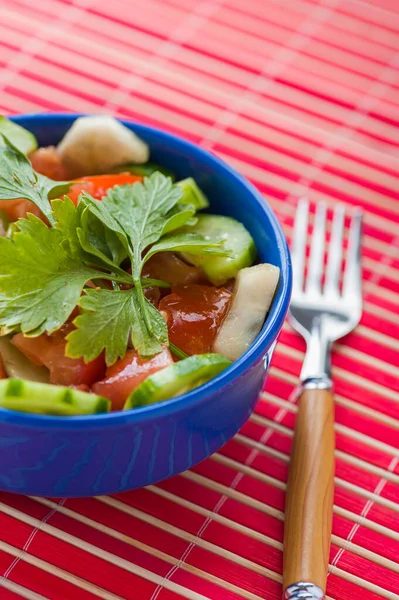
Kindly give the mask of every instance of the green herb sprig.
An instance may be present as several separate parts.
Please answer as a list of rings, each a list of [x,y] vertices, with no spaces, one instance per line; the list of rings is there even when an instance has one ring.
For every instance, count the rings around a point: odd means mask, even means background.
[[[158,172],[140,182],[111,188],[101,202],[83,192],[76,207],[68,197],[51,201],[56,196],[69,190],[70,182],[56,182],[34,172],[28,159],[5,138],[5,146],[0,148],[0,200],[27,198],[39,207],[50,224],[50,228],[40,219],[32,215],[17,221],[11,238],[0,238],[0,326],[2,335],[19,331],[33,337],[58,330],[69,318],[77,305],[81,313],[74,321],[76,329],[68,335],[66,352],[68,356],[91,361],[104,351],[108,366],[123,357],[130,341],[142,357],[149,357],[161,351],[162,344],[168,344],[167,326],[159,311],[146,299],[143,288],[150,285],[167,286],[166,282],[141,278],[144,263],[158,252],[181,251],[188,253],[212,253],[219,256],[228,256],[220,240],[209,240],[180,228],[195,221],[195,207],[180,202],[182,191],[169,178]],[[130,261],[131,274],[121,267]]]

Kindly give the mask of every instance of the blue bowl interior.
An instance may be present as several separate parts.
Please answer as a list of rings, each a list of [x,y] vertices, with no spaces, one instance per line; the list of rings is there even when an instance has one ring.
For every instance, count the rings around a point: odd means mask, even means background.
[[[279,285],[272,307],[262,330],[252,347],[226,371],[200,388],[174,399],[130,412],[105,414],[92,417],[74,417],[66,419],[37,415],[28,415],[0,409],[1,418],[11,421],[22,421],[51,426],[55,421],[63,427],[75,426],[80,422],[88,422],[94,419],[112,424],[116,419],[121,421],[152,418],[157,414],[170,414],[179,405],[198,402],[210,391],[223,384],[231,382],[244,373],[247,368],[269,349],[280,331],[289,303],[291,287],[291,266],[288,248],[279,223],[267,203],[252,185],[215,156],[190,143],[167,133],[131,122],[123,121],[125,125],[133,130],[150,145],[152,160],[163,165],[175,173],[178,178],[193,176],[211,201],[211,212],[232,216],[243,223],[253,236],[258,250],[258,256],[261,262],[268,262],[278,266],[281,273]],[[37,138],[40,146],[57,144],[79,114],[57,114],[51,113],[19,116],[12,119],[31,131]]]

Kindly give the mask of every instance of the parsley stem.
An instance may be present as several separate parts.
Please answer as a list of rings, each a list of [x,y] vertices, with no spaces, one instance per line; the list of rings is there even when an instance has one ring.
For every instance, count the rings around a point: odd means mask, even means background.
[[[139,245],[138,245],[133,248],[133,253],[131,256],[132,272],[132,276],[133,282],[137,292],[137,296],[141,310],[143,318],[149,334],[153,335],[153,326],[148,310],[146,303],[146,299],[144,294],[142,285],[141,280],[141,273],[143,264],[142,262],[141,251]]]
[[[180,350],[177,346],[176,347],[173,343],[169,342],[169,348],[170,350],[177,358],[182,359],[188,358],[189,354],[188,356],[184,351]]]

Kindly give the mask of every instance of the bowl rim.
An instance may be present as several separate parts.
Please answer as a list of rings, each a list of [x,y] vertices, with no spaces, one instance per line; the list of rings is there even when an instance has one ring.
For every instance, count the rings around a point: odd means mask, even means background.
[[[214,154],[181,137],[151,126],[143,125],[133,120],[118,118],[120,122],[132,128],[137,134],[149,132],[154,134],[169,146],[176,146],[190,155],[194,155],[205,164],[209,165],[218,172],[223,172],[250,193],[268,220],[275,236],[282,266],[280,274],[280,288],[267,318],[266,326],[248,350],[226,370],[198,388],[171,399],[127,411],[75,416],[64,418],[57,416],[34,414],[14,411],[0,407],[0,421],[15,425],[33,427],[68,429],[101,428],[108,426],[136,423],[171,416],[175,413],[200,404],[222,387],[233,384],[243,373],[260,359],[264,358],[268,350],[276,340],[281,329],[289,306],[292,284],[292,266],[287,242],[279,222],[267,201],[249,181]],[[87,116],[87,113],[42,112],[13,115],[7,118],[22,124],[26,119],[48,121],[51,127],[51,121],[68,122],[82,116]]]

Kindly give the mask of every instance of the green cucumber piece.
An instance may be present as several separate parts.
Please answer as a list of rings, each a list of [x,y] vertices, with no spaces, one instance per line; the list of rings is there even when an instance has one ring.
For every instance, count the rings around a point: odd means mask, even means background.
[[[198,210],[209,207],[210,203],[208,199],[202,191],[198,186],[196,182],[191,176],[187,178],[179,181],[175,185],[182,189],[183,195],[180,201],[181,203],[188,204],[192,205]]]
[[[19,379],[43,383],[49,383],[49,371],[45,367],[36,365],[32,362],[13,344],[8,336],[2,336],[0,339],[0,358],[3,364],[5,371],[10,378]]]
[[[187,230],[200,234],[209,239],[219,239],[224,240],[224,249],[230,252],[230,257],[221,257],[197,254],[197,255],[182,254],[185,261],[196,266],[202,267],[208,279],[215,285],[224,285],[230,278],[235,278],[238,272],[243,268],[251,266],[255,259],[257,253],[254,240],[246,229],[243,224],[230,217],[218,215],[204,214],[200,214],[198,218],[197,224]]]
[[[203,354],[188,357],[153,374],[146,378],[130,395],[126,401],[124,408],[126,410],[163,401],[182,394],[199,386],[216,376],[222,371],[231,365],[231,361],[219,354]]]
[[[66,387],[11,378],[0,380],[0,407],[22,412],[51,415],[63,416],[86,415],[108,412],[110,408],[110,401],[97,395],[76,390]]]
[[[3,116],[0,116],[0,134],[4,134],[18,150],[27,155],[37,149],[38,145],[36,138],[31,132]],[[0,135],[0,146],[4,146],[4,140]]]
[[[162,166],[152,162],[148,162],[143,164],[131,164],[121,165],[116,167],[111,170],[111,173],[117,173],[128,172],[134,175],[145,176],[149,176],[155,172],[159,171],[166,176],[170,177],[174,181],[176,176],[169,170]]]

